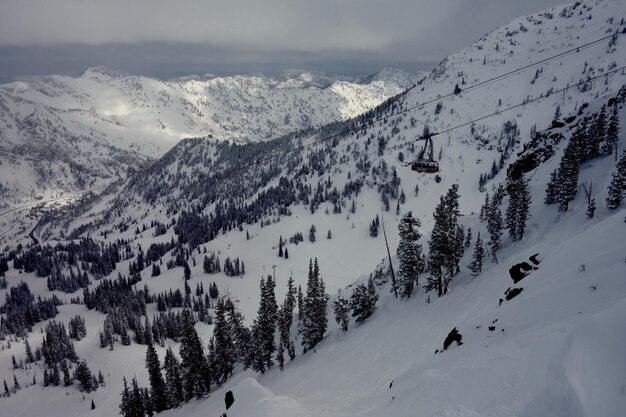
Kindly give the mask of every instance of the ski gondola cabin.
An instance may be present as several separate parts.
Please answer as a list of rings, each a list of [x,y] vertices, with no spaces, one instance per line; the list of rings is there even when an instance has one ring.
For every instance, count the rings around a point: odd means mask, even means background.
[[[411,164],[411,170],[416,172],[425,173],[435,173],[439,172],[439,166],[438,162],[434,160],[434,154],[432,138],[433,134],[428,134],[428,135],[417,140],[424,140],[425,142],[424,147],[421,151],[417,159],[414,160]]]
[[[439,172],[439,165],[437,161],[424,159],[418,159],[411,163],[411,170],[416,172],[427,173],[435,173]]]

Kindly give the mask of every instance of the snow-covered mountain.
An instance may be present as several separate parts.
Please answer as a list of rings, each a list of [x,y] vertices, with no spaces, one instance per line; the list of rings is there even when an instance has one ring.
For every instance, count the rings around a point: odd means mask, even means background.
[[[244,142],[269,140],[299,130],[305,130],[358,115],[412,86],[421,78],[420,74],[409,74],[394,70],[385,70],[365,81],[353,81],[345,77],[311,73],[291,72],[274,76],[255,75],[226,77],[194,77],[165,81],[122,73],[101,67],[90,68],[77,78],[56,75],[15,82],[0,86],[0,148],[3,158],[1,191],[5,205],[40,195],[52,199],[56,193],[79,191],[108,184],[111,177],[122,177],[148,158],[158,158],[177,142],[186,137],[212,136],[224,140]]]
[[[518,19],[445,60],[413,89],[389,99],[361,116],[274,141],[238,145],[207,137],[183,140],[124,184],[58,209],[38,208],[36,219],[47,214],[31,235],[51,247],[14,251],[6,272],[8,288],[0,290],[0,298],[24,280],[34,294],[64,300],[55,319],[67,323],[78,314],[85,319],[87,335],[73,342],[78,356],[96,373],[101,370],[107,385],[91,393],[80,392],[77,382],[66,388],[42,385],[43,362],[18,366],[27,355],[24,338],[10,335],[0,351],[0,375],[11,389],[14,374],[22,388],[0,402],[9,415],[42,415],[56,409],[67,415],[116,415],[125,377],[149,386],[141,328],[147,316],[151,324],[167,320],[158,314],[180,312],[186,291],[198,322],[195,326],[206,351],[217,322],[216,302],[222,297],[231,300],[246,326],[254,326],[260,301],[259,278],[273,275],[279,305],[286,294],[289,276],[306,293],[309,261],[316,257],[329,299],[326,335],[312,351],[302,352],[303,334],[297,334],[301,312],[298,308],[290,332],[296,355],[281,372],[276,365],[259,374],[237,364],[231,377],[207,396],[159,414],[165,416],[222,415],[226,391],[235,393],[229,416],[537,416],[617,416],[626,413],[623,382],[626,312],[624,207],[606,208],[607,189],[617,168],[613,155],[594,156],[580,163],[574,198],[564,212],[544,202],[548,182],[561,163],[569,142],[582,129],[586,141],[595,140],[600,112],[619,115],[619,157],[626,141],[626,45],[624,37],[626,10],[621,0],[582,1]],[[421,273],[414,294],[406,300],[393,297],[383,230],[388,238],[394,270],[398,274],[398,222],[408,210],[421,221],[419,245],[428,256],[436,205],[458,183],[460,211],[457,222],[473,235],[444,296],[422,288],[433,271]],[[532,204],[524,238],[514,242],[505,231],[495,263],[491,245],[481,273],[468,270],[477,233],[488,243],[491,233],[479,214],[487,193],[492,197],[522,171],[528,180]],[[347,298],[372,274],[379,297],[375,313],[361,324],[351,318],[347,334],[334,323],[333,302],[341,295]],[[425,125],[433,132],[438,174],[417,174],[404,165],[419,154]],[[157,351],[162,364],[168,346],[178,355],[181,341],[170,326],[157,327]],[[11,212],[2,225],[10,250],[33,239],[11,230],[25,219]],[[28,339],[33,350],[42,345],[44,320],[34,323]],[[441,351],[446,336],[456,327],[464,342]],[[585,191],[589,189],[597,207],[590,219]],[[511,199],[503,188],[499,209],[506,214]],[[104,332],[116,325],[110,349]],[[121,274],[132,280],[108,284]],[[215,284],[217,297],[204,293]],[[90,282],[85,297],[83,271]],[[216,256],[225,267],[215,270]],[[17,369],[11,369],[12,356],[16,356]],[[216,319],[209,325],[206,313]]]

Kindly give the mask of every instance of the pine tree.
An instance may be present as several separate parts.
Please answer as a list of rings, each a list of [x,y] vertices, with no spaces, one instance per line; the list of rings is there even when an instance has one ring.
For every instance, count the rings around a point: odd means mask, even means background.
[[[302,335],[302,344],[304,352],[314,348],[323,338],[327,325],[327,317],[326,313],[327,309],[328,296],[325,291],[325,285],[319,274],[319,268],[317,258],[314,263],[310,261],[306,296],[303,301],[302,322],[300,332]]]
[[[226,319],[226,306],[223,300],[219,299],[217,304],[214,322],[213,339],[214,337],[214,365],[213,369],[214,375],[214,380],[220,385],[224,383],[233,371],[235,359],[235,345],[234,345],[229,324]]]
[[[417,228],[421,226],[419,219],[412,217],[412,212],[410,211],[404,215],[399,224],[399,228],[400,242],[397,251],[397,255],[399,263],[399,275],[395,281],[396,286],[395,290],[400,293],[402,298],[410,298],[414,289],[418,284],[418,278],[420,273],[425,269],[422,260],[422,247],[417,243],[421,236]]]
[[[278,315],[278,323],[280,336],[280,340],[285,350],[286,348],[288,352],[291,341],[290,339],[291,327],[293,323],[293,314],[296,304],[296,291],[294,284],[293,277],[290,277],[288,281],[287,292],[281,308],[280,309]]]
[[[180,365],[171,348],[168,348],[165,355],[164,364],[165,377],[166,383],[168,404],[168,408],[176,408],[184,402],[184,393],[181,374],[180,373]]]
[[[482,270],[484,256],[485,256],[483,243],[480,236],[480,232],[479,232],[476,240],[473,255],[473,260],[469,267],[473,275],[479,274]]]
[[[510,180],[508,185],[509,203],[506,213],[506,224],[509,234],[513,241],[517,241],[523,238],[529,213],[531,198],[528,188],[528,183],[523,174],[518,179]]]
[[[282,341],[280,341],[276,355],[276,359],[279,366],[280,372],[284,371],[284,365],[285,361],[284,354],[284,350],[285,350],[283,346]]]
[[[21,387],[18,380],[17,379],[15,373],[14,375],[14,390],[16,391],[21,389]]]
[[[94,388],[92,385],[92,374],[90,370],[85,361],[78,362],[75,372],[75,379],[80,383],[82,388],[87,392],[90,392]]]
[[[6,397],[10,397],[11,394],[7,383],[6,380],[6,379],[3,380],[4,390],[4,396]]]
[[[606,204],[609,209],[615,209],[621,206],[626,188],[626,148],[623,152],[621,157],[617,164],[617,171],[613,173],[612,180],[608,189],[608,194],[606,198]]]
[[[207,366],[204,355],[202,343],[195,329],[195,322],[189,309],[183,309],[181,316],[180,357],[181,357],[181,377],[184,389],[184,398],[187,402],[194,397],[200,398],[209,388],[205,374],[207,371]]]
[[[606,155],[612,154],[613,150],[616,150],[618,139],[619,141],[619,121],[618,106],[616,102],[613,107],[606,134],[605,142],[602,148],[602,153]]]
[[[494,262],[498,263],[497,256],[497,252],[501,246],[502,228],[503,227],[502,220],[502,214],[499,206],[493,204],[496,200],[492,200],[492,206],[490,209],[489,216],[487,219],[487,231],[489,232],[490,238],[489,244]]]
[[[70,375],[68,366],[65,360],[64,360],[62,361],[61,362],[61,371],[63,374],[63,378],[64,386],[69,386],[73,384],[73,380],[72,380]]]
[[[28,340],[29,339],[25,339],[25,345],[26,359],[26,363],[31,363],[35,362],[31,347]]]
[[[158,413],[168,408],[167,388],[161,372],[160,363],[156,350],[151,342],[147,347],[146,356],[146,366],[148,371],[150,386],[150,396],[152,403],[152,408]]]
[[[348,332],[349,318],[349,301],[342,297],[341,293],[338,293],[337,297],[333,304],[333,308],[336,322],[344,332]]]
[[[120,414],[126,417],[130,416],[130,407],[131,397],[126,378],[124,376],[123,381],[123,385],[124,387],[121,393],[121,401],[119,406],[120,410]]]
[[[226,303],[228,318],[228,323],[232,337],[234,348],[235,360],[244,363],[244,369],[247,369],[251,364],[249,352],[251,345],[251,335],[250,331],[243,323],[243,318],[240,312],[236,311],[235,307],[231,300],[227,298]]]
[[[558,180],[559,182],[558,170],[554,170],[551,174],[550,179],[547,185],[546,191],[546,195],[544,201],[544,203],[549,205],[557,203],[558,199]]]
[[[622,177],[618,174],[613,174],[611,182],[608,189],[608,193],[606,199],[606,204],[608,208],[612,210],[620,207],[622,203],[623,199],[624,181]]]
[[[569,203],[576,197],[578,185],[578,179],[580,167],[580,148],[579,143],[575,140],[571,139],[566,147],[558,169],[558,186],[557,201],[559,204],[559,211],[563,212],[567,211]]]
[[[429,290],[436,289],[438,296],[444,295],[447,291],[449,283],[453,275],[457,273],[459,268],[459,241],[457,237],[458,232],[457,223],[459,214],[458,191],[458,185],[454,184],[448,191],[446,195],[440,197],[440,202],[436,207],[433,215],[435,222],[429,243],[428,268],[430,274],[426,288]]]
[[[133,378],[131,385],[132,385],[129,396],[128,409],[126,417],[145,417],[145,412],[143,400],[140,388],[139,387],[136,378]]]
[[[367,286],[365,284],[361,283],[356,286],[351,296],[349,305],[352,310],[352,316],[356,318],[357,323],[361,322],[368,318],[373,313],[378,297],[372,276],[370,277]]]
[[[586,213],[587,218],[590,219],[594,217],[594,215],[596,208],[595,198],[591,198],[589,201],[587,208]]]
[[[91,403],[91,410],[94,410],[96,408],[94,400],[92,398]]]

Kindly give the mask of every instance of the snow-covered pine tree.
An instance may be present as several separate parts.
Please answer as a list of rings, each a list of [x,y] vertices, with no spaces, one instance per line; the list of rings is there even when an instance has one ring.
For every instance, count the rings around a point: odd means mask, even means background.
[[[510,180],[508,185],[509,203],[506,213],[506,226],[513,241],[517,241],[523,238],[530,209],[531,197],[528,187],[528,182],[522,173],[519,178]]]
[[[126,378],[124,376],[123,381],[123,389],[121,393],[121,401],[119,406],[120,412],[118,413],[126,417],[130,416],[130,405],[131,397]],[[6,386],[6,380],[5,383]]]
[[[619,138],[619,121],[618,106],[616,102],[612,110],[607,129],[605,141],[602,147],[602,154],[606,155],[610,155],[616,149]]]
[[[168,405],[167,389],[161,371],[160,362],[155,348],[151,342],[147,347],[145,363],[148,371],[150,386],[150,396],[152,409],[158,413],[167,409]]]
[[[170,346],[168,347],[164,361],[164,367],[166,386],[167,390],[168,408],[176,408],[184,402],[184,393],[181,374],[180,371],[180,365]]]
[[[194,397],[199,398],[208,391],[210,387],[207,380],[208,368],[204,355],[202,343],[195,329],[195,323],[190,309],[184,309],[181,314],[180,356],[181,360],[181,377],[184,389],[184,400],[188,401]]]
[[[558,189],[558,170],[554,170],[550,175],[550,179],[547,185],[546,191],[546,195],[544,199],[544,203],[549,205],[557,203]]]
[[[437,291],[438,297],[444,295],[447,291],[449,283],[452,277],[458,270],[458,265],[459,259],[458,255],[457,224],[459,213],[459,205],[458,184],[453,184],[445,196],[440,196],[440,202],[436,207],[433,215],[435,222],[429,243],[428,268],[430,272],[426,288],[429,290],[433,289]]]
[[[213,378],[219,385],[223,384],[232,373],[236,359],[235,348],[230,328],[226,318],[226,312],[227,308],[223,300],[219,299],[217,304],[215,314],[213,336],[214,340],[214,355]]]
[[[77,365],[74,374],[76,380],[81,384],[81,388],[87,392],[89,392],[94,388],[92,385],[92,374],[90,370],[85,361],[80,361]]]
[[[480,222],[484,222],[486,219],[486,215],[490,207],[491,207],[490,198],[489,192],[485,192],[485,199],[482,206],[481,207],[479,218]]]
[[[397,250],[397,255],[399,263],[399,276],[396,278],[395,287],[391,289],[399,292],[402,298],[410,298],[418,281],[419,274],[424,271],[424,266],[422,260],[422,247],[417,243],[421,236],[418,230],[421,224],[418,218],[414,218],[409,210],[402,218],[398,224],[400,240]]]
[[[502,229],[503,225],[502,218],[502,214],[500,209],[498,205],[494,204],[498,201],[495,199],[492,200],[492,206],[489,211],[489,214],[487,220],[487,231],[489,232],[490,238],[489,244],[494,262],[498,263],[497,256],[497,252],[501,245]]]
[[[343,297],[339,291],[336,299],[333,303],[333,308],[336,322],[344,332],[348,332],[349,320],[349,304],[348,300]]]
[[[261,297],[257,317],[254,322],[252,331],[253,337],[254,352],[253,367],[255,371],[263,373],[274,364],[272,357],[276,348],[275,341],[275,335],[278,309],[275,297],[275,283],[270,274],[266,281],[261,277],[260,288]]]
[[[609,186],[606,201],[607,207],[610,209],[615,209],[621,206],[626,188],[626,149],[624,149],[621,157],[617,164],[617,170],[612,175],[612,180]]]
[[[287,293],[278,314],[278,324],[280,337],[280,341],[285,349],[288,350],[291,342],[290,338],[291,328],[293,321],[293,313],[296,303],[296,290],[294,285],[293,276],[288,279]]]
[[[352,316],[356,318],[356,323],[361,322],[368,318],[374,312],[376,303],[378,301],[378,297],[372,276],[370,277],[367,286],[363,283],[359,283],[355,288],[350,299],[350,307],[352,311]]]
[[[468,266],[474,276],[479,274],[482,270],[483,262],[485,254],[483,243],[480,236],[480,232],[478,232],[475,244],[472,263]]]
[[[280,372],[284,371],[284,365],[285,361],[284,354],[284,349],[285,351],[282,341],[282,339],[279,343],[276,355],[276,360],[278,364]]]
[[[243,318],[240,312],[236,310],[234,305],[230,299],[226,299],[226,306],[228,317],[228,323],[232,337],[234,346],[235,360],[243,363],[245,369],[251,365],[249,351],[251,343],[251,335],[250,331],[243,323]]]
[[[571,139],[565,149],[564,154],[559,165],[557,202],[559,203],[559,211],[563,212],[567,211],[569,203],[576,197],[578,186],[578,180],[580,168],[580,144],[575,140]]]
[[[300,332],[302,336],[302,344],[304,352],[313,348],[322,340],[327,327],[327,308],[328,296],[325,291],[325,285],[319,274],[319,269],[317,257],[314,262],[310,260],[309,273],[306,295],[303,301],[302,321]]]
[[[132,387],[130,391],[130,396],[128,404],[128,408],[127,413],[125,417],[145,417],[145,410],[141,390],[138,385],[136,378],[133,378],[131,383]]]

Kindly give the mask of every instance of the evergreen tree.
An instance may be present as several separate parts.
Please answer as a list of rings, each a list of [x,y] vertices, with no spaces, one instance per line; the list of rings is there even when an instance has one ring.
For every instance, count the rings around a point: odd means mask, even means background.
[[[214,337],[214,365],[213,369],[214,375],[214,379],[219,385],[223,384],[232,373],[236,357],[235,346],[232,337],[231,330],[226,318],[226,312],[227,308],[223,300],[219,299],[217,304],[214,322],[213,339]]]
[[[588,203],[586,214],[587,218],[590,219],[594,217],[594,215],[596,208],[595,198],[591,198]]]
[[[528,183],[523,174],[518,179],[510,180],[508,187],[509,203],[506,213],[506,223],[509,234],[514,242],[523,238],[529,213],[531,198],[528,188]]]
[[[130,392],[130,399],[128,405],[128,414],[124,415],[127,417],[145,417],[145,411],[144,404],[141,391],[138,385],[136,378],[133,378],[132,383],[132,388]]]
[[[236,361],[244,362],[244,368],[246,369],[252,364],[249,356],[249,352],[251,345],[251,335],[250,331],[243,323],[243,318],[240,312],[236,311],[235,307],[231,300],[227,298],[226,303],[228,318],[228,323],[232,337],[234,348],[234,352]]]
[[[349,301],[342,297],[341,293],[339,292],[336,299],[333,304],[333,308],[336,322],[344,332],[348,332],[349,318],[349,312],[350,308]]]
[[[358,284],[355,288],[350,299],[350,307],[352,310],[352,316],[356,318],[356,323],[361,322],[368,318],[373,313],[378,297],[372,276],[370,277],[367,286],[362,283]]]
[[[435,209],[434,216],[435,222],[429,243],[428,268],[431,274],[428,278],[427,289],[435,289],[440,297],[447,292],[449,282],[454,274],[456,274],[459,268],[459,248],[457,235],[458,231],[457,223],[459,214],[458,191],[458,185],[454,184],[448,191],[446,195],[440,197],[440,202]]]
[[[287,293],[278,314],[278,322],[280,337],[280,341],[285,349],[289,352],[291,327],[293,323],[293,314],[296,304],[296,290],[294,286],[293,276],[288,279]]]
[[[606,199],[606,204],[609,209],[615,209],[620,207],[623,201],[624,179],[618,174],[614,173],[610,184],[608,189],[608,193]]]
[[[610,117],[606,134],[605,142],[602,148],[602,153],[606,155],[610,155],[617,147],[617,143],[619,139],[619,121],[618,106],[616,102],[615,104]]]
[[[421,236],[418,229],[421,225],[419,219],[412,217],[412,212],[410,211],[404,215],[399,224],[399,228],[400,242],[397,251],[397,255],[399,263],[399,275],[395,281],[396,286],[395,291],[399,292],[402,298],[410,298],[413,292],[414,287],[418,285],[418,279],[419,275],[424,269],[422,258],[422,247],[417,243]]]
[[[89,392],[94,388],[92,385],[92,374],[90,370],[85,361],[81,361],[76,365],[75,375],[75,379],[80,383],[82,388],[87,392]]]
[[[195,323],[190,309],[184,309],[181,316],[182,322],[180,341],[181,373],[181,377],[184,389],[184,398],[187,402],[194,397],[199,398],[208,391],[209,387],[206,379],[207,366],[204,355],[202,343],[195,329]]]
[[[283,347],[282,341],[280,341],[276,355],[276,359],[279,366],[280,372],[284,371],[284,365],[285,361],[284,354],[284,345]]]
[[[15,373],[14,376],[14,390],[17,391],[21,389],[21,385],[20,385],[18,380],[17,379]]]
[[[92,398],[91,403],[91,410],[94,410],[96,408],[94,400]]]
[[[303,301],[302,322],[300,332],[302,335],[302,344],[304,352],[314,348],[323,338],[327,325],[327,308],[328,296],[325,291],[325,285],[319,274],[319,268],[317,258],[314,263],[310,261],[306,296]]]
[[[489,211],[489,215],[487,219],[487,230],[490,236],[489,244],[494,262],[498,263],[497,256],[497,252],[501,245],[502,229],[503,225],[502,222],[502,214],[499,206],[493,204],[496,202],[496,201],[495,198],[492,202],[492,206]]]
[[[6,380],[6,379],[3,380],[4,390],[4,396],[6,397],[10,397],[11,394],[7,383]]]
[[[546,191],[546,195],[544,201],[544,203],[549,205],[557,203],[558,199],[558,180],[559,182],[558,170],[554,170],[551,174],[550,179],[547,185]]]
[[[473,275],[479,274],[482,270],[484,256],[485,256],[483,243],[480,236],[480,232],[479,232],[476,240],[473,255],[473,260],[469,267]]]
[[[571,139],[566,147],[558,169],[558,186],[557,201],[559,204],[559,211],[563,212],[567,211],[569,203],[574,199],[577,193],[581,156],[580,155],[580,145],[577,140],[573,140]]]
[[[150,398],[152,402],[152,408],[158,413],[168,408],[167,389],[161,371],[160,362],[155,348],[151,342],[147,347],[146,356],[146,366],[148,371],[150,386]]]
[[[275,282],[270,274],[265,282],[262,277],[260,284],[261,299],[257,316],[253,325],[253,343],[255,347],[255,353],[253,363],[253,369],[258,372],[262,373],[273,365],[272,357],[276,348],[275,343],[275,334],[278,308],[275,297]]]
[[[64,360],[62,361],[61,362],[61,371],[63,374],[63,378],[64,386],[69,386],[73,384],[73,380],[72,380],[70,375],[68,366],[65,360]]]
[[[176,408],[184,402],[184,393],[182,379],[180,372],[180,365],[171,348],[168,348],[164,360],[164,366],[168,404],[168,408]]]
[[[623,152],[621,157],[617,164],[617,171],[613,173],[612,180],[608,189],[608,194],[606,198],[606,204],[609,209],[615,209],[621,206],[626,188],[626,148]]]
[[[120,414],[126,417],[130,416],[130,409],[131,395],[128,386],[126,378],[124,376],[123,381],[123,389],[121,393],[121,401],[119,406],[120,410]]]
[[[25,345],[26,359],[26,363],[31,363],[35,362],[31,347],[28,340],[29,339],[25,339]]]

